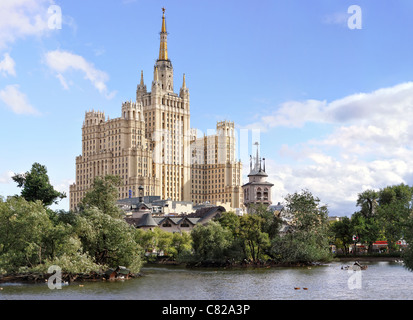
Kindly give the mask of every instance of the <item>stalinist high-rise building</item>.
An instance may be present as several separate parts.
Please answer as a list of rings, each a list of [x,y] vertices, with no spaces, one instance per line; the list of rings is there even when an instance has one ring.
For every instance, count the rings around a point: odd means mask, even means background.
[[[234,123],[226,121],[218,122],[216,135],[198,138],[190,127],[190,106],[189,91],[186,85],[185,73],[183,74],[179,94],[174,92],[174,69],[168,55],[165,10],[163,9],[159,56],[154,66],[153,79],[149,92],[142,72],[136,92],[136,101],[129,101],[122,103],[121,117],[113,119],[106,118],[104,112],[91,110],[86,112],[82,130],[82,155],[76,157],[76,182],[70,186],[70,210],[75,209],[91,186],[95,177],[109,174],[120,176],[123,184],[119,188],[119,199],[140,196],[138,188],[143,187],[144,195],[159,196],[163,199],[170,199],[178,201],[191,201],[196,204],[208,201],[213,204],[226,203],[232,208],[240,208],[243,204],[241,186],[241,163],[236,160]]]

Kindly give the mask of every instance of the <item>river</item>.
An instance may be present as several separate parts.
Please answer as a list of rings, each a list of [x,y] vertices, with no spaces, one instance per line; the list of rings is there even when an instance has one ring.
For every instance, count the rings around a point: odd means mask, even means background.
[[[182,267],[166,266],[146,267],[142,269],[143,277],[123,281],[109,282],[88,282],[63,285],[61,289],[50,290],[46,283],[36,284],[26,284],[6,283],[0,284],[0,300],[133,300],[321,300],[413,300],[413,273],[405,269],[401,263],[395,262],[366,262],[369,269],[357,272],[340,269],[345,263],[335,262],[330,264],[315,267],[252,269],[187,269]]]

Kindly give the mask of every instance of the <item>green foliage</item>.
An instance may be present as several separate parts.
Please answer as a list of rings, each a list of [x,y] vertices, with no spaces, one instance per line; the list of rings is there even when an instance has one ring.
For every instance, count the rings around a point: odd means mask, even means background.
[[[1,273],[36,271],[46,272],[50,265],[57,265],[61,267],[63,272],[77,273],[94,271],[98,272],[110,267],[125,266],[133,272],[138,272],[142,264],[142,250],[136,239],[136,230],[120,218],[120,213],[116,206],[113,190],[116,181],[109,177],[95,183],[95,188],[88,195],[81,210],[75,213],[67,213],[63,211],[53,211],[45,207],[43,200],[29,201],[24,197],[12,197],[0,201],[0,269]],[[34,175],[24,175],[33,190],[39,189],[32,184]],[[38,186],[44,185],[41,178]]]
[[[118,191],[117,187],[121,185],[121,180],[119,176],[107,175],[103,177],[99,176],[95,177],[91,190],[86,193],[82,201],[79,206],[81,211],[89,208],[96,207],[104,213],[109,215],[115,218],[121,217],[122,213],[120,209],[116,204],[118,196]]]
[[[336,221],[331,225],[331,229],[333,236],[335,240],[335,243],[338,248],[342,248],[345,255],[347,255],[349,250],[349,247],[353,242],[352,238],[353,234],[351,226],[351,222],[350,218],[346,217],[342,217],[344,218],[340,221]]]
[[[331,255],[329,247],[329,225],[327,220],[328,212],[326,206],[320,206],[320,200],[312,195],[308,190],[304,190],[300,193],[296,193],[287,195],[286,199],[285,207],[287,214],[293,218],[292,231],[282,236],[276,236],[272,242],[272,254],[277,261],[288,263],[295,262],[300,262],[305,263],[317,261],[327,261],[331,259]]]
[[[92,257],[94,262],[99,265],[103,265],[114,268],[120,265],[128,267],[133,272],[138,272],[142,264],[141,257],[141,249],[139,245],[135,240],[135,229],[129,225],[122,219],[118,219],[104,213],[96,207],[88,208],[80,212],[75,227],[76,233],[79,237],[83,247],[84,252],[86,252]]]
[[[135,234],[135,239],[140,245],[147,256],[147,261],[152,261],[154,255],[158,256],[162,253],[169,258],[178,261],[185,260],[192,254],[192,240],[190,234],[187,232],[178,233],[180,232],[173,233],[157,228],[153,229],[155,230],[148,230],[136,229]]]
[[[402,255],[402,257],[404,261],[404,265],[408,270],[413,271],[413,245],[412,247],[413,239],[413,216],[410,216],[406,222],[404,239],[407,243],[408,244],[407,248],[403,250]]]
[[[194,254],[193,258],[197,261],[223,261],[227,259],[226,253],[227,249],[229,249],[231,245],[232,236],[230,231],[221,226],[218,222],[211,221],[206,225],[198,225],[191,231],[191,235],[193,243],[193,250]]]
[[[62,199],[66,197],[66,193],[61,193],[55,190],[49,181],[49,178],[47,174],[47,170],[45,166],[38,163],[34,163],[30,171],[23,174],[15,174],[12,178],[17,184],[19,188],[22,188],[21,196],[28,201],[34,201],[38,200],[42,201],[45,206],[48,206],[54,203],[58,203],[58,199]]]
[[[388,186],[380,191],[379,201],[378,218],[381,226],[382,226],[384,235],[388,242],[389,252],[391,253],[395,250],[397,241],[403,238],[408,222],[409,217],[412,211],[411,203],[412,199],[412,188],[403,184],[393,186]]]
[[[252,261],[256,261],[261,258],[265,258],[264,253],[269,249],[270,245],[270,241],[268,233],[263,232],[263,226],[265,222],[264,218],[256,214],[249,215],[244,215],[240,217],[239,237],[242,241],[245,255],[247,259],[251,259]]]
[[[52,226],[47,213],[41,201],[29,202],[23,198],[17,197],[10,197],[4,202],[0,202],[0,268],[9,272],[15,272],[19,267],[23,266],[32,267],[43,262],[45,258],[45,253],[47,250],[47,235],[50,233]]]

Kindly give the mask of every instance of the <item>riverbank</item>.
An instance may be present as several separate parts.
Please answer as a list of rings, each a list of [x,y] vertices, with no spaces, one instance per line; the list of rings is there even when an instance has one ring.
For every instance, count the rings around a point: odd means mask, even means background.
[[[136,274],[131,273],[122,275],[111,276],[110,274],[104,273],[92,272],[88,274],[82,273],[76,274],[62,273],[61,278],[61,282],[64,283],[82,282],[91,281],[110,281],[123,280],[127,279],[136,278],[142,276],[140,273]],[[0,283],[47,283],[49,278],[56,275],[54,274],[30,273],[26,273],[22,274],[10,274],[0,275]]]
[[[228,260],[226,261],[209,261],[193,262],[179,263],[175,261],[166,259],[160,259],[155,261],[148,262],[143,266],[157,266],[155,265],[163,266],[161,265],[170,266],[177,266],[190,269],[205,268],[217,268],[221,269],[240,268],[265,268],[288,267],[306,267],[320,265],[323,263],[317,262],[309,262],[303,263],[299,262],[289,263],[282,263],[270,260],[266,261],[249,261],[245,260],[240,262],[236,262]]]
[[[391,256],[358,256],[350,255],[348,256],[344,256],[336,257],[335,260],[338,261],[342,262],[353,261],[375,262],[391,262],[403,260],[399,257]]]

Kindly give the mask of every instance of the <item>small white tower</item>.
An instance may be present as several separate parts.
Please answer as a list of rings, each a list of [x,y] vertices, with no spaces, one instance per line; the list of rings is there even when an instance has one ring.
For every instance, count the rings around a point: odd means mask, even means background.
[[[257,147],[256,155],[254,165],[253,162],[253,158],[254,157],[250,156],[250,172],[248,176],[249,182],[242,186],[244,194],[244,204],[247,208],[247,210],[250,214],[250,209],[251,205],[256,204],[262,204],[268,207],[272,204],[271,199],[271,189],[273,184],[267,181],[268,174],[265,171],[265,158],[261,159],[259,156],[259,142],[254,143]]]

